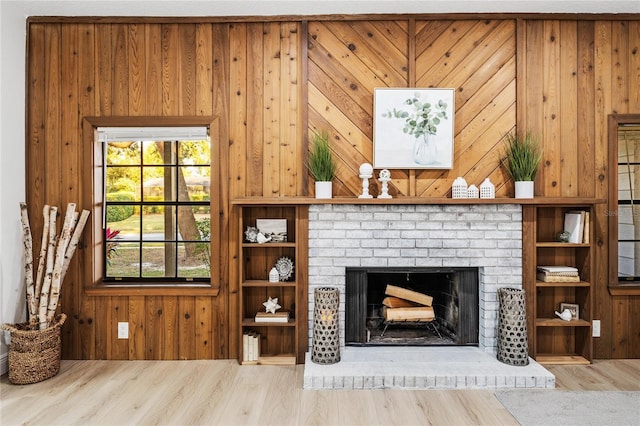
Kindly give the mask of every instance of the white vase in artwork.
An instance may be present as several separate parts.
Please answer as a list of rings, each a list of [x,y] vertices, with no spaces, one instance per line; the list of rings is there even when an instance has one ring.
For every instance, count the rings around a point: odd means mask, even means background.
[[[438,159],[438,153],[436,143],[434,139],[430,135],[426,133],[422,135],[422,138],[416,138],[414,142],[413,153],[414,158],[414,162],[421,165],[425,165],[436,164]]]
[[[332,181],[315,181],[315,199],[332,199]]]
[[[534,181],[515,181],[515,198],[525,199],[530,198],[534,198]]]

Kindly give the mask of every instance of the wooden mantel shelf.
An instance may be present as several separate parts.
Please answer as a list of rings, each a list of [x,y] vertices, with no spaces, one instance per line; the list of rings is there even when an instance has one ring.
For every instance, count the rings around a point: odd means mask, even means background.
[[[303,205],[326,204],[393,205],[449,205],[508,204],[531,205],[551,205],[566,206],[592,204],[601,204],[607,201],[602,199],[579,197],[537,197],[530,199],[520,199],[503,197],[491,199],[457,199],[442,197],[400,197],[389,199],[384,199],[372,198],[366,199],[351,197],[336,197],[329,199],[318,199],[311,197],[245,197],[234,199],[230,202],[234,205]]]

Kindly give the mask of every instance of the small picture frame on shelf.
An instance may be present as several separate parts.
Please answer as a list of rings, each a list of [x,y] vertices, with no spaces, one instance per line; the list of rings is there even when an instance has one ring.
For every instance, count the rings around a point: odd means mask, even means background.
[[[256,226],[260,233],[261,233],[268,238],[270,237],[271,242],[287,242],[287,219],[256,219]]]
[[[572,317],[570,319],[575,320],[579,319],[579,306],[578,304],[568,303],[561,303],[560,306],[560,312],[562,312],[566,309],[568,309],[571,313]]]

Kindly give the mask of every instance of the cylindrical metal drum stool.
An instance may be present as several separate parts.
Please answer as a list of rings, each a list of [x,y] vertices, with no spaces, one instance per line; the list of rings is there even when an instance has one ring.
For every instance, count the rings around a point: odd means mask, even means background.
[[[499,288],[498,293],[499,306],[498,327],[497,352],[497,359],[504,363],[516,366],[525,366],[529,364],[527,335],[526,305],[525,296],[525,291],[521,289],[511,288]]]
[[[316,363],[321,364],[332,364],[340,361],[339,334],[338,321],[339,297],[339,293],[338,289],[325,287],[323,288],[316,288],[314,291],[314,310],[312,348],[312,353],[311,360]]]

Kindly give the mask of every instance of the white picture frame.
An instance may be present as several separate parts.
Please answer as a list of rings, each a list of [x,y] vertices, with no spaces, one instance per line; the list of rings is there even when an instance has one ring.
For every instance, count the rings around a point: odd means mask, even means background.
[[[374,149],[373,162],[376,169],[453,169],[454,136],[455,88],[374,88],[374,126],[373,137]],[[416,125],[411,124],[411,118],[415,119]],[[427,113],[427,122],[419,117],[425,117]]]

